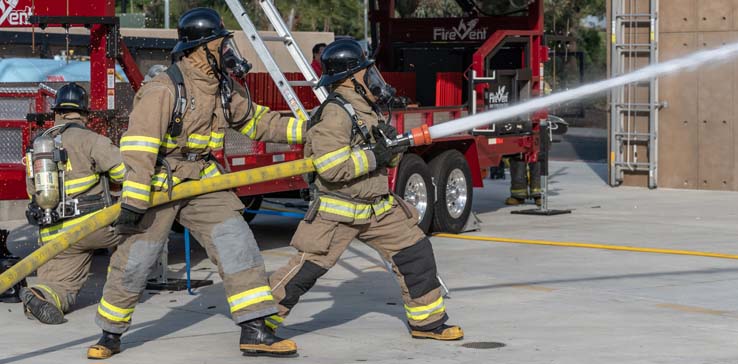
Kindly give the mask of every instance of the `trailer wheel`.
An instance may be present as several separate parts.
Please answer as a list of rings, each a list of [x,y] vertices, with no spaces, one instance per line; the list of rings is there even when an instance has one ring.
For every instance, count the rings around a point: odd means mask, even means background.
[[[432,222],[434,200],[435,196],[430,170],[425,162],[418,156],[414,154],[406,154],[402,159],[398,169],[397,178],[395,184],[395,193],[417,209],[420,215],[418,226],[424,233],[428,233]]]
[[[262,196],[258,195],[253,196],[243,196],[239,197],[241,201],[244,205],[246,209],[251,210],[257,210],[260,208],[262,201]],[[252,221],[255,218],[256,214],[251,213],[243,212],[242,215],[244,219],[247,223]]]
[[[464,156],[458,150],[448,150],[434,158],[429,164],[430,168],[437,190],[437,199],[434,210],[433,230],[439,232],[460,233],[464,227],[470,215],[473,196],[473,189],[470,169]]]

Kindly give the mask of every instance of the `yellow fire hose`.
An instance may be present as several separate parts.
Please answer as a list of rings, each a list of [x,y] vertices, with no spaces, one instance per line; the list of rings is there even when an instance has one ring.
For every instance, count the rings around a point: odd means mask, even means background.
[[[558,242],[539,240],[511,239],[509,238],[489,237],[440,233],[433,236],[447,238],[490,242],[520,244],[553,246],[608,250],[648,253],[676,255],[696,256],[716,258],[738,260],[738,255],[734,255],[718,253],[694,251],[651,248],[644,248],[624,246],[597,244],[566,242]]]
[[[183,183],[174,187],[171,200],[166,192],[156,192],[152,194],[152,206],[161,205],[175,200],[179,200],[207,193],[294,176],[314,171],[314,166],[311,159],[299,160],[227,174],[202,180]],[[63,233],[58,237],[50,241],[0,275],[0,292],[4,292],[70,246],[97,230],[113,223],[119,214],[120,210],[120,204],[116,204],[97,213]]]

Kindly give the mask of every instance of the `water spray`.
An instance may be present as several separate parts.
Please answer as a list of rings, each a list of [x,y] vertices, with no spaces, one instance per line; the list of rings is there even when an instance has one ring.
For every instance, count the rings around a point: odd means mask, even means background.
[[[732,43],[716,49],[697,52],[685,57],[649,66],[628,74],[586,85],[571,90],[555,93],[548,96],[535,98],[513,106],[484,112],[436,125],[429,128],[423,126],[401,135],[390,142],[394,146],[410,146],[430,144],[431,140],[449,136],[535,112],[549,107],[592,96],[624,85],[659,77],[683,70],[689,70],[701,65],[710,63],[714,64],[724,62],[738,56],[738,43]]]

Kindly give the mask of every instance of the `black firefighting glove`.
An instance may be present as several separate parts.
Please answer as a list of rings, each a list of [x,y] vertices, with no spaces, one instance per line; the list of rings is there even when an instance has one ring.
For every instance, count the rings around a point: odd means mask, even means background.
[[[383,122],[379,122],[377,126],[372,128],[372,132],[374,136],[377,140],[383,136],[390,140],[393,140],[397,138],[398,134],[397,130],[391,125],[387,123]],[[403,153],[407,151],[407,146],[394,146],[390,148],[394,154]],[[378,130],[381,134],[376,131]]]
[[[394,154],[390,148],[386,144],[385,140],[376,136],[378,134],[375,134],[376,143],[372,145],[372,151],[375,157],[376,165],[376,169],[384,168],[389,166]],[[375,127],[373,130],[374,131],[378,130]]]
[[[122,234],[130,234],[144,232],[138,226],[141,221],[143,217],[144,213],[137,209],[131,206],[122,203],[120,213],[118,219],[114,222],[113,226],[115,227],[117,233]]]

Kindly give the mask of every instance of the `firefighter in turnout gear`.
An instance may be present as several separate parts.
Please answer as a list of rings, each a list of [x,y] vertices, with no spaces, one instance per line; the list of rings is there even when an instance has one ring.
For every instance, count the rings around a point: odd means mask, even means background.
[[[445,325],[448,318],[436,271],[436,265],[431,243],[418,226],[418,211],[389,191],[387,168],[398,164],[402,150],[393,150],[384,141],[386,137],[392,139],[398,134],[383,118],[378,106],[385,104],[393,99],[394,89],[385,83],[372,61],[367,58],[359,44],[352,40],[340,40],[328,45],[321,57],[323,73],[318,86],[329,86],[332,92],[313,117],[306,136],[305,155],[312,158],[317,171],[313,186],[314,195],[305,218],[299,225],[291,243],[298,251],[287,264],[271,275],[270,282],[274,298],[279,304],[279,313],[269,318],[266,323],[275,331],[304,294],[335,264],[353,239],[358,239],[376,249],[391,264],[400,284],[406,316],[410,326],[412,337],[445,340],[457,340],[464,336],[460,327]]]
[[[265,325],[265,318],[279,311],[268,283],[263,259],[253,235],[240,213],[245,208],[232,191],[215,192],[150,208],[151,191],[167,190],[184,181],[209,178],[220,174],[219,165],[208,155],[223,148],[226,127],[231,127],[255,140],[294,144],[303,142],[305,120],[281,116],[265,107],[251,103],[248,91],[232,80],[244,76],[251,66],[241,57],[230,32],[225,29],[218,13],[211,9],[197,8],[182,14],[178,24],[179,41],[172,52],[175,63],[140,89],[135,98],[128,129],[121,140],[121,151],[129,172],[123,185],[121,213],[114,226],[126,237],[112,257],[107,282],[97,311],[96,322],[104,332],[98,343],[88,349],[88,358],[105,359],[119,352],[121,335],[130,327],[134,309],[146,284],[147,277],[167,242],[170,229],[175,219],[188,228],[199,243],[203,245],[222,278],[232,318],[241,327],[240,350],[247,354],[292,355],[297,349],[294,342],[277,337]]]
[[[533,199],[536,205],[541,206],[541,176],[540,161],[530,163],[526,163],[522,156],[510,157],[511,190],[511,196],[505,202],[506,205],[514,206],[522,204],[528,199]]]
[[[35,176],[34,165],[44,160],[41,148],[29,153],[26,161],[29,171],[27,178],[27,190],[32,199],[26,214],[30,223],[39,226],[40,243],[44,244],[93,215],[98,211],[112,204],[108,183],[108,179],[120,184],[124,179],[126,170],[117,147],[109,139],[86,128],[88,109],[87,92],[81,87],[73,83],[62,87],[57,93],[54,107],[55,117],[54,127],[38,138],[45,137],[56,152],[49,154],[64,155],[60,160],[51,163],[63,166],[57,175],[63,175],[63,180],[48,190],[42,175]],[[78,293],[86,281],[91,265],[93,250],[115,247],[119,241],[113,230],[107,227],[96,231],[49,261],[38,269],[38,282],[20,291],[26,315],[46,324],[60,324],[64,322],[64,314],[74,305]],[[44,194],[51,192],[60,197],[57,206],[46,211],[38,203],[47,207]],[[50,219],[45,219],[48,211]]]

